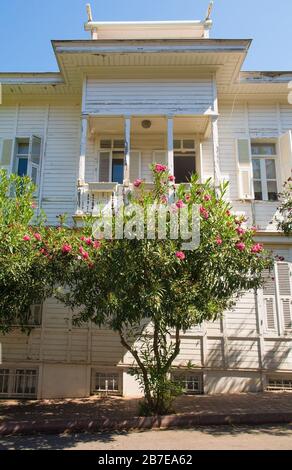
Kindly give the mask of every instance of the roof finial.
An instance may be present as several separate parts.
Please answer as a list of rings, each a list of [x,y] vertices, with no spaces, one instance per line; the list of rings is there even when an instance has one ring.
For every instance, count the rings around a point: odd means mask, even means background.
[[[214,3],[214,2],[215,1],[211,0],[209,4],[205,20],[206,21],[210,20],[211,14],[213,9]]]
[[[86,4],[86,9],[88,18],[88,22],[92,22],[93,20],[91,6],[88,2],[88,4]]]

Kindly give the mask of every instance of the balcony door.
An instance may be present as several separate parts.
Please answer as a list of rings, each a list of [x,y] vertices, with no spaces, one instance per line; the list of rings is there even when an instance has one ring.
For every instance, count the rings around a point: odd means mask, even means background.
[[[192,175],[192,174],[196,172],[196,162],[195,141],[191,139],[183,139],[179,140],[174,140],[174,174],[176,183],[185,183],[189,181]]]
[[[119,184],[123,184],[124,176],[124,156],[123,152],[114,152],[116,151],[112,152],[112,173],[111,171],[112,177],[112,182],[118,183]]]

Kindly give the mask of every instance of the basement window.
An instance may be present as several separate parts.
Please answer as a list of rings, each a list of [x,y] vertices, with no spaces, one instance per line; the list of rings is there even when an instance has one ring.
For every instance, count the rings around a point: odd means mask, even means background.
[[[202,375],[197,373],[198,374],[188,372],[184,373],[180,372],[174,372],[172,376],[173,380],[180,383],[182,385],[183,389],[183,393],[187,395],[199,395],[204,393],[203,390],[203,384]]]
[[[37,398],[38,369],[6,368],[0,368],[0,397],[5,398]]]
[[[266,390],[271,391],[292,391],[292,377],[288,378],[287,377],[279,378],[268,377],[267,382]]]
[[[115,372],[107,372],[93,371],[92,384],[92,393],[119,394],[121,393],[121,377],[119,373]]]

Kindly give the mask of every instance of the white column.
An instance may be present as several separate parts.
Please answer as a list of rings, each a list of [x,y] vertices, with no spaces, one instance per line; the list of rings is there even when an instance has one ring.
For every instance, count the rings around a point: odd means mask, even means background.
[[[79,171],[78,184],[81,185],[85,183],[85,157],[86,153],[87,137],[87,125],[88,127],[87,119],[86,117],[82,117],[81,126],[81,137],[80,150],[79,167]]]
[[[212,116],[211,119],[212,137],[213,151],[213,155],[214,177],[214,181],[216,189],[220,185],[221,179],[220,167],[219,154],[219,142],[218,121],[218,116]]]
[[[168,117],[167,120],[167,139],[168,159],[168,167],[170,174],[174,175],[174,158],[173,139],[174,135],[173,128],[173,117]]]
[[[124,172],[124,185],[127,186],[129,185],[130,175],[130,157],[131,137],[131,119],[129,116],[125,117],[125,121],[124,125],[125,125],[124,131],[125,135],[125,143]]]

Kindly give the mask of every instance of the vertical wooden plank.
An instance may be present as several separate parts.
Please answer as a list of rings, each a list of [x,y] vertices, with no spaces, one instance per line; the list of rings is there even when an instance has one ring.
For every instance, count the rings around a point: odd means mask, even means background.
[[[167,120],[167,142],[168,158],[167,163],[170,174],[174,175],[174,158],[173,139],[173,127],[174,129],[173,121],[173,117],[168,117]]]
[[[126,115],[124,124],[125,134],[125,150],[124,171],[124,185],[128,186],[129,184],[130,172],[130,158],[131,138],[131,117]]]
[[[85,183],[85,158],[86,154],[87,134],[87,130],[88,124],[87,119],[86,117],[82,117],[81,124],[81,140],[80,147],[79,168],[79,176],[78,181],[79,185],[81,185]]]
[[[218,116],[212,116],[211,119],[212,139],[213,153],[214,179],[215,187],[218,188],[220,184],[221,180],[220,166],[219,155],[219,142],[218,121]]]

